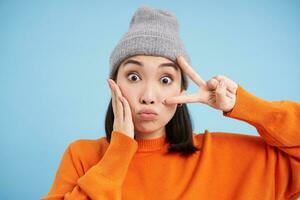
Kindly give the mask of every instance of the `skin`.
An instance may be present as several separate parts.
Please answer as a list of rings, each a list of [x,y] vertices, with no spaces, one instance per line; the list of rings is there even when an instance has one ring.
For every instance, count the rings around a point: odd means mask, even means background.
[[[165,135],[165,126],[172,118],[179,103],[199,103],[208,105],[213,108],[226,112],[230,112],[234,107],[236,100],[236,93],[238,86],[235,82],[224,76],[220,75],[213,77],[208,81],[204,81],[200,76],[186,61],[182,56],[177,57],[177,63],[175,63],[164,57],[152,56],[133,56],[122,62],[119,69],[116,82],[109,78],[108,82],[112,93],[112,102],[115,119],[114,124],[114,130],[122,133],[132,138],[138,139],[154,139]],[[181,74],[181,70],[197,85],[199,89],[195,93],[188,95],[184,94],[185,90],[181,90]],[[154,109],[158,114],[157,120],[149,121],[145,121],[141,120],[138,111],[143,108],[147,108]],[[158,67],[164,63],[170,63],[177,64],[180,68],[180,70],[174,70],[173,67]],[[129,59],[142,63],[143,67],[136,64],[131,63],[124,65]]]

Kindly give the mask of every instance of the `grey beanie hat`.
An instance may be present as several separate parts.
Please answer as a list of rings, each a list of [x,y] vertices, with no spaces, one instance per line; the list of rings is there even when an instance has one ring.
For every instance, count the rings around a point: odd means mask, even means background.
[[[191,60],[187,53],[181,40],[179,34],[179,24],[175,16],[170,12],[158,9],[154,9],[147,6],[141,6],[134,14],[132,18],[130,23],[128,32],[123,36],[117,45],[114,49],[110,57],[110,78],[114,75],[118,67],[123,61],[129,57],[136,55],[148,55],[165,57],[171,60],[176,63],[176,56],[181,55],[186,59],[189,64],[191,64]]]

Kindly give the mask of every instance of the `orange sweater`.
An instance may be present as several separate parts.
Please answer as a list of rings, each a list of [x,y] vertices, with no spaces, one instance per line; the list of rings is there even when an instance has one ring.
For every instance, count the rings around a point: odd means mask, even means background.
[[[300,104],[290,101],[268,101],[255,97],[239,86],[237,93],[237,101],[232,111],[222,115],[244,121],[256,127],[261,137],[241,134],[218,132],[210,132],[206,130],[200,134],[194,134],[194,144],[201,150],[187,158],[182,157],[177,154],[173,155],[166,154],[168,145],[164,137],[156,139],[137,141],[121,133],[112,132],[111,144],[107,143],[104,137],[96,140],[78,140],[71,143],[66,150],[63,156],[50,192],[43,199],[54,200],[59,199],[80,200],[84,199],[107,200],[123,199],[133,200],[137,199],[166,200],[180,199],[227,200],[282,200],[295,199],[300,196]]]

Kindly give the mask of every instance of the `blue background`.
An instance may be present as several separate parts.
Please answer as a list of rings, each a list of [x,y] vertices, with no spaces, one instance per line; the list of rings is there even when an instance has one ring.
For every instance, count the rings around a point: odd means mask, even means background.
[[[300,101],[300,86],[299,82],[300,68],[300,2],[295,0],[277,1],[196,1],[135,1],[62,1],[7,1],[0,1],[0,108],[1,118],[0,131],[1,135],[0,146],[1,163],[0,168],[0,199],[38,199],[49,191],[62,155],[69,142],[82,138],[95,139],[104,136],[104,117],[110,97],[110,91],[106,83],[109,70],[108,60],[111,52],[123,34],[127,31],[130,19],[137,8],[143,4],[173,12],[179,20],[181,37],[192,59],[193,66],[202,77],[207,80],[218,74],[222,74],[234,80],[251,93],[267,100],[284,100]],[[194,132],[203,132],[206,128],[210,131],[222,131],[258,135],[254,127],[243,122],[224,117],[221,112],[201,104],[188,104],[194,121]],[[191,84],[188,92],[197,91],[195,85]]]

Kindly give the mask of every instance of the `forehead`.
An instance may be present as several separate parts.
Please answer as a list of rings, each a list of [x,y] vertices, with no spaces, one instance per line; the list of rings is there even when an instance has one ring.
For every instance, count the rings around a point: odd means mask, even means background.
[[[167,58],[160,56],[143,55],[134,55],[136,56],[132,56],[126,59],[126,60],[129,59],[135,59],[143,61],[152,62],[173,62],[173,61]]]
[[[138,56],[133,56],[126,59],[121,63],[121,67],[125,67],[129,65],[136,65],[142,67],[148,66],[162,68],[170,68],[176,71],[180,71],[177,63],[171,60],[164,57],[157,56],[153,56],[137,55]]]

